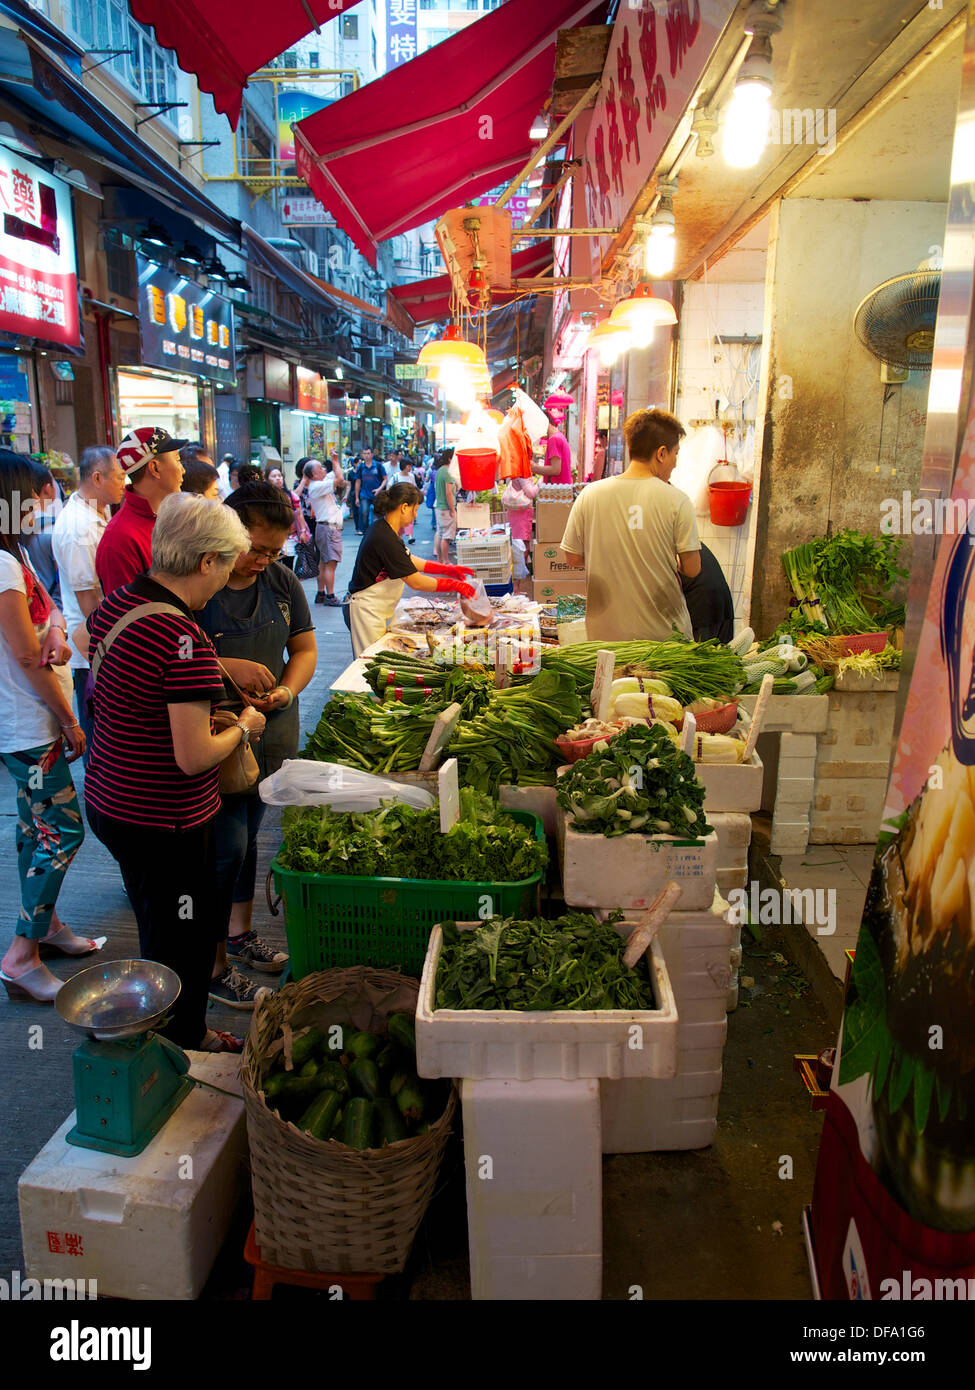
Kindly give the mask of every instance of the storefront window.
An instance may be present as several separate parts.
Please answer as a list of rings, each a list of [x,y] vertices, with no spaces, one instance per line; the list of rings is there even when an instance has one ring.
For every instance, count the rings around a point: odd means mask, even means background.
[[[118,383],[120,424],[123,432],[146,426],[163,427],[174,437],[195,441],[200,439],[200,416],[197,384],[157,375],[120,371],[117,374]]]

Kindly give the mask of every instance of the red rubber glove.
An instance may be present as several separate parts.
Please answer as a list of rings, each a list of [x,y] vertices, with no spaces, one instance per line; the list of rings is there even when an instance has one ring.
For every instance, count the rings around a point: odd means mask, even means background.
[[[466,598],[474,597],[475,588],[458,577],[445,576],[436,580],[436,591],[441,592],[455,592]]]
[[[474,570],[466,567],[447,565],[427,560],[425,564],[424,572],[436,575],[444,575],[462,578],[467,575],[474,576]]]

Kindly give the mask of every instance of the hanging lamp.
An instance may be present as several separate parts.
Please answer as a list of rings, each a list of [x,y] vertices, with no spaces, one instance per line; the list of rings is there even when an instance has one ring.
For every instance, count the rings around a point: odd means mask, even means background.
[[[447,329],[442,339],[433,340],[422,347],[418,356],[418,363],[430,369],[439,369],[446,364],[461,366],[487,367],[486,359],[483,350],[475,344],[462,338],[459,325],[451,324]]]
[[[611,318],[596,325],[589,336],[586,349],[595,348],[603,365],[607,367],[613,366],[621,354],[629,350],[632,345],[631,333],[621,324],[612,322]]]
[[[654,297],[651,283],[645,281],[637,285],[632,294],[617,303],[610,316],[609,323],[628,332],[632,339],[633,347],[647,347],[652,340],[654,330],[658,324],[673,325],[678,321],[673,306],[666,300]]]

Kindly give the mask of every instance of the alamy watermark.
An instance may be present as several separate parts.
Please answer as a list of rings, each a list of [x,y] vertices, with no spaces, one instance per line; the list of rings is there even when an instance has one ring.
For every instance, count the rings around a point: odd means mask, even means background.
[[[19,1270],[13,1270],[8,1278],[0,1277],[0,1301],[76,1301],[97,1299],[97,1280],[70,1277],[49,1279],[23,1278]]]
[[[949,498],[916,496],[907,489],[898,497],[883,499],[880,504],[880,529],[883,534],[900,535],[960,535],[968,531],[970,543],[975,543],[975,498]]]
[[[830,155],[836,151],[836,108],[788,108],[780,110],[770,109],[768,143],[776,145],[815,145],[819,155]]]
[[[835,889],[762,889],[759,883],[753,880],[746,888],[731,890],[726,896],[730,907],[729,920],[732,925],[739,926],[751,921],[759,925],[781,925],[802,924],[808,927],[815,926],[818,935],[835,935],[837,918]]]

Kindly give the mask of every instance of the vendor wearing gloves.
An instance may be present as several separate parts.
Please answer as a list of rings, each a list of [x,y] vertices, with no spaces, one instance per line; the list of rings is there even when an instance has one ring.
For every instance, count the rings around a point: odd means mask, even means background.
[[[344,610],[344,617],[351,634],[354,657],[358,658],[365,649],[380,639],[386,632],[405,585],[419,592],[453,592],[469,598],[475,591],[465,579],[473,570],[418,558],[411,555],[399,534],[414,522],[422,500],[421,492],[411,483],[396,483],[375,496],[374,508],[377,515],[360,545]]]

